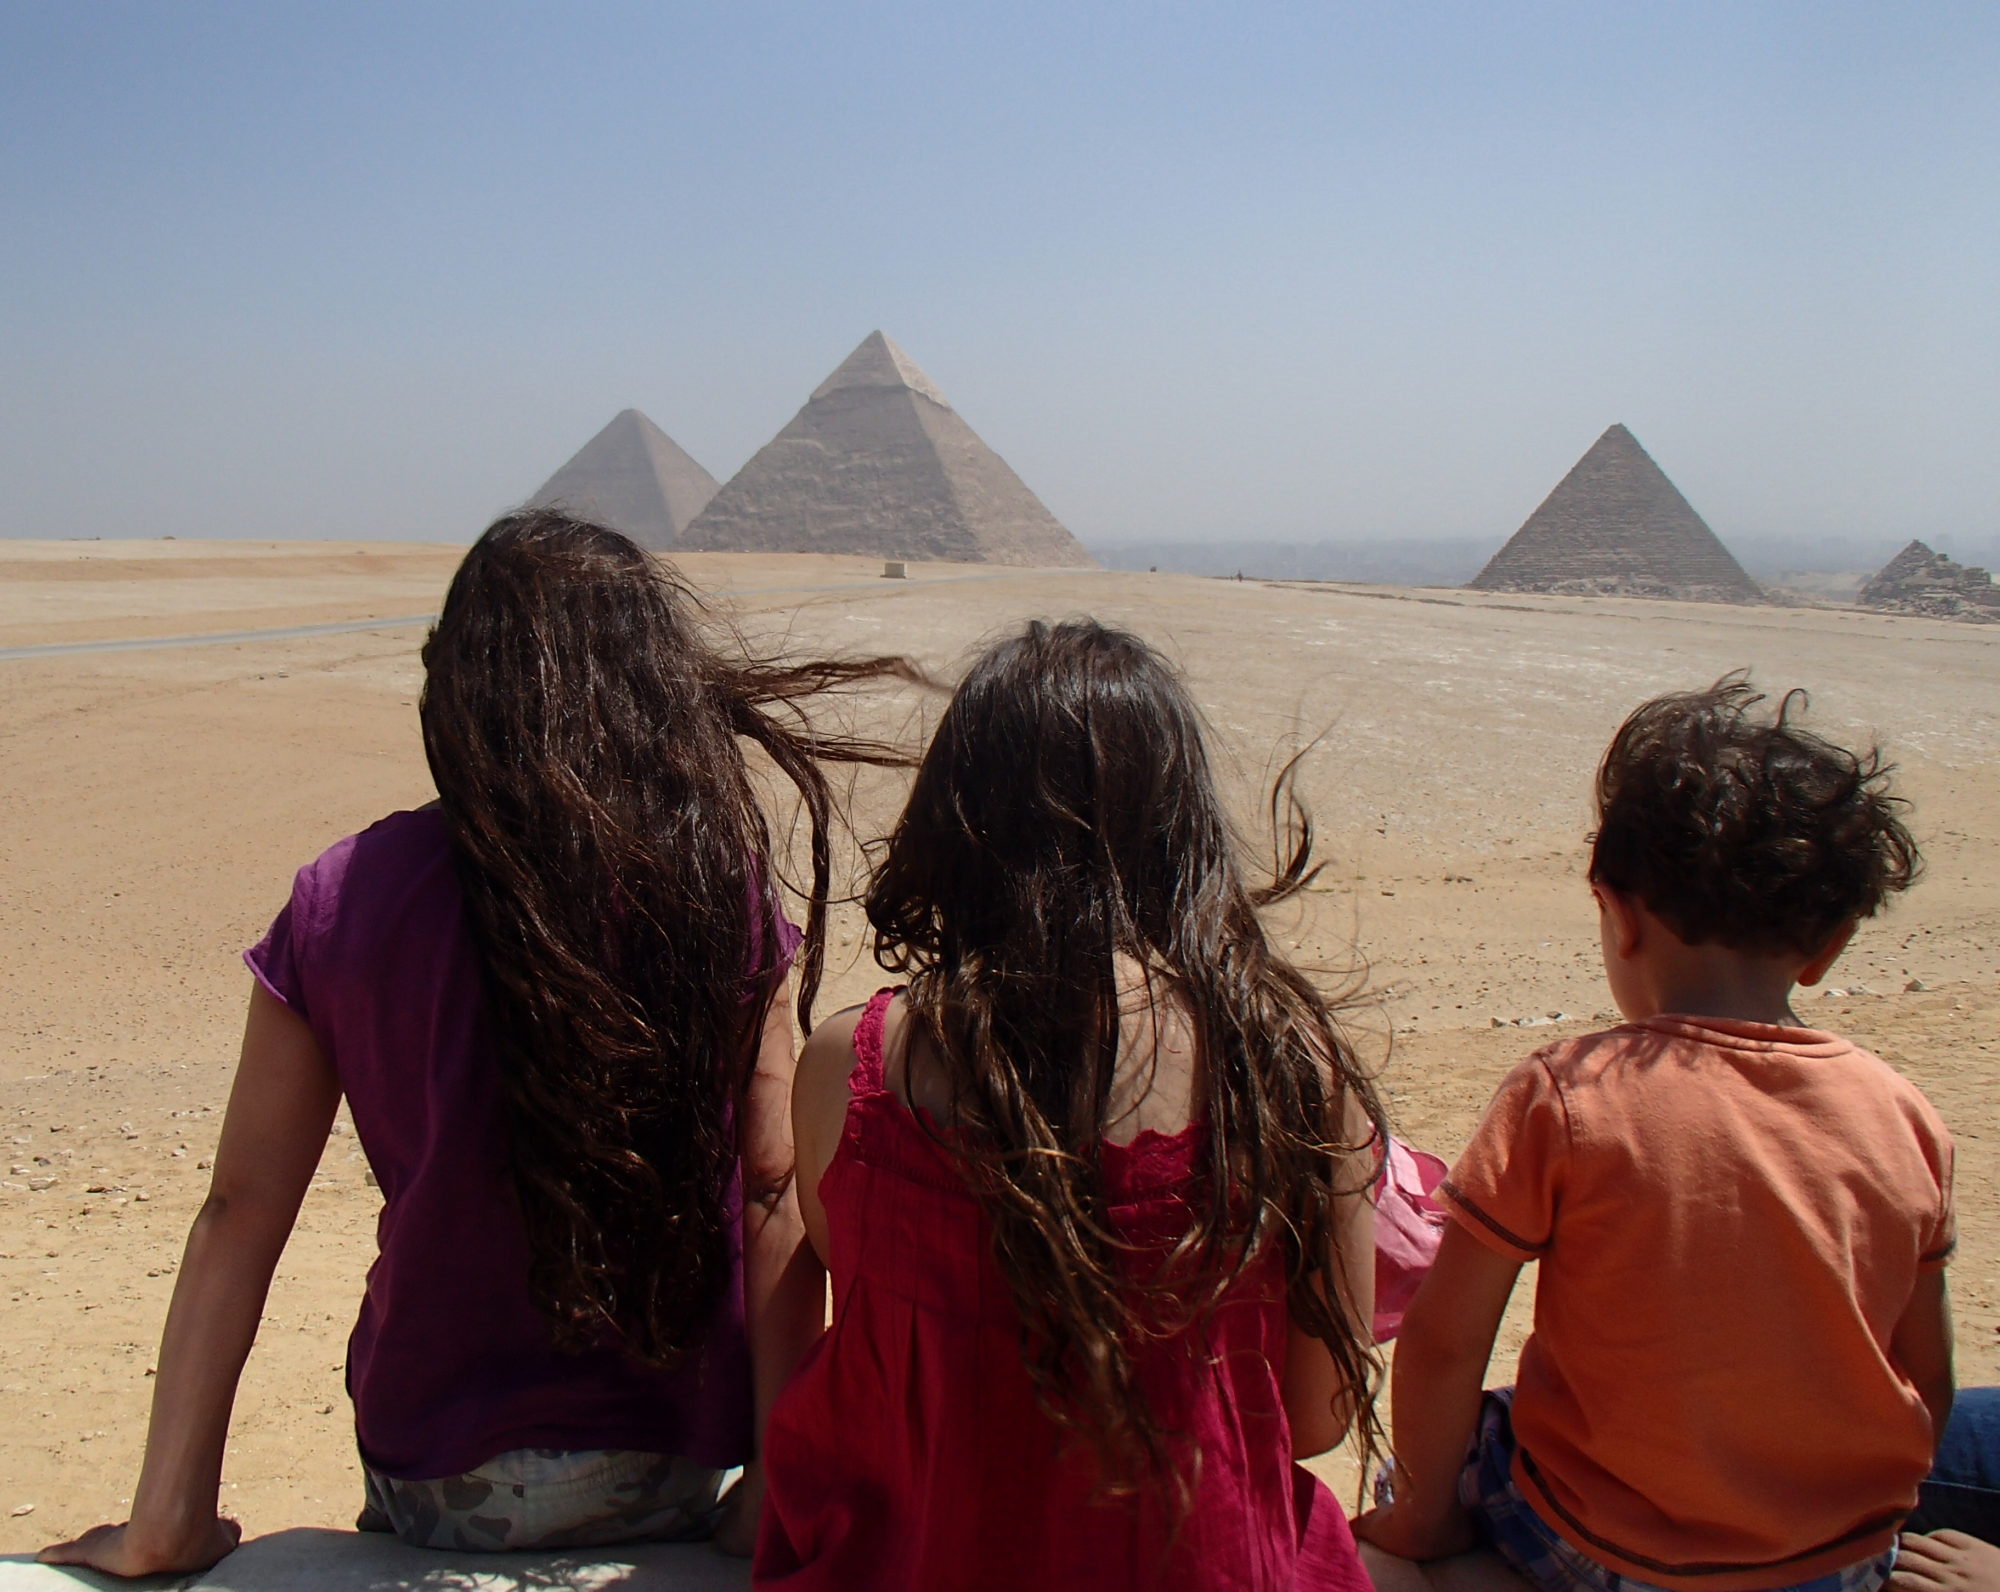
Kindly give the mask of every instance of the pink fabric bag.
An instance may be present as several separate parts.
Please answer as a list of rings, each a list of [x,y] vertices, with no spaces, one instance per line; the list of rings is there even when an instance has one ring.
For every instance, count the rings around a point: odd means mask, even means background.
[[[1392,1135],[1385,1172],[1376,1185],[1374,1338],[1385,1343],[1397,1336],[1405,1310],[1435,1258],[1447,1218],[1444,1208],[1430,1196],[1449,1169],[1437,1155],[1418,1150]]]

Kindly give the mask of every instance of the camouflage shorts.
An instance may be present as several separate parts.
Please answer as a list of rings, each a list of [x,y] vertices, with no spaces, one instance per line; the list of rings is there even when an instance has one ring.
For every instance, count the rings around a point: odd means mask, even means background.
[[[356,1524],[358,1530],[392,1533],[413,1546],[478,1551],[577,1547],[648,1541],[690,1540],[710,1534],[723,1472],[677,1457],[636,1451],[523,1449],[502,1453],[465,1475],[411,1481],[384,1477],[363,1463],[367,1499]]]

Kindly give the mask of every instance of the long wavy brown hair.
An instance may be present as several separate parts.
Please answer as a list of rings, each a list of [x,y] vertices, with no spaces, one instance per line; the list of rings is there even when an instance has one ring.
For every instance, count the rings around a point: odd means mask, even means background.
[[[822,762],[908,763],[894,747],[819,731],[802,705],[816,693],[912,673],[901,659],[794,663],[756,658],[711,619],[682,578],[617,532],[552,511],[523,511],[498,520],[466,554],[423,651],[422,731],[452,841],[499,1058],[512,1172],[528,1237],[531,1293],[565,1349],[618,1341],[646,1362],[668,1364],[701,1339],[731,1272],[726,1197],[738,1163],[737,1121],[780,962],[776,889],[781,872],[742,743],[758,746],[795,790],[810,829],[807,925],[799,959],[798,1018],[808,1028],[821,968],[834,803]]]
[[[1355,1398],[1364,1447],[1378,1439],[1370,1395],[1378,1366],[1367,1329],[1348,1320],[1334,1234],[1338,1202],[1366,1197],[1368,1136],[1386,1144],[1383,1111],[1324,994],[1271,943],[1258,909],[1298,891],[1313,878],[1312,828],[1286,767],[1270,791],[1274,870],[1262,886],[1249,882],[1213,779],[1196,709],[1171,667],[1137,636],[1083,621],[1030,624],[976,661],[946,709],[866,898],[880,962],[907,977],[910,1018],[940,1065],[957,1131],[946,1136],[991,1222],[993,1251],[1019,1313],[1026,1364],[1045,1412],[1092,1443],[1113,1492],[1179,1472],[1183,1460],[1149,1408],[1136,1372],[1143,1343],[1196,1321],[1270,1243],[1284,1246],[1292,1319],[1327,1345]],[[1184,1012],[1196,1045],[1193,1118],[1206,1126],[1190,1226],[1175,1250],[1135,1287],[1131,1251],[1110,1231],[1101,1159],[1120,1056],[1120,956],[1143,968],[1156,996]]]

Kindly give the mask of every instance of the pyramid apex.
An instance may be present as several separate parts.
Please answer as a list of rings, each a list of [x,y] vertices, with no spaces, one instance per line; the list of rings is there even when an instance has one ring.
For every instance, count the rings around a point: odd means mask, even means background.
[[[656,549],[669,547],[718,490],[718,482],[642,412],[629,406],[619,411],[525,502],[528,507],[560,507],[619,530],[643,546]]]
[[[942,393],[921,369],[894,342],[878,329],[870,333],[854,350],[811,394],[812,401],[837,391],[850,388],[904,388],[918,393],[945,408],[951,407]]]

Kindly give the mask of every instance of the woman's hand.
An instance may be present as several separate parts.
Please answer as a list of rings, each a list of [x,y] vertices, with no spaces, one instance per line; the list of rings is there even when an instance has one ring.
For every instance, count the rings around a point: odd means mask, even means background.
[[[46,1546],[37,1557],[44,1564],[82,1567],[125,1578],[164,1574],[182,1574],[207,1570],[235,1549],[241,1538],[241,1525],[234,1520],[218,1516],[189,1532],[170,1534],[145,1531],[131,1523],[98,1525],[72,1540]]]
[[[716,1550],[731,1557],[750,1558],[756,1546],[765,1489],[761,1461],[752,1460],[721,1502],[721,1513],[711,1541]]]

